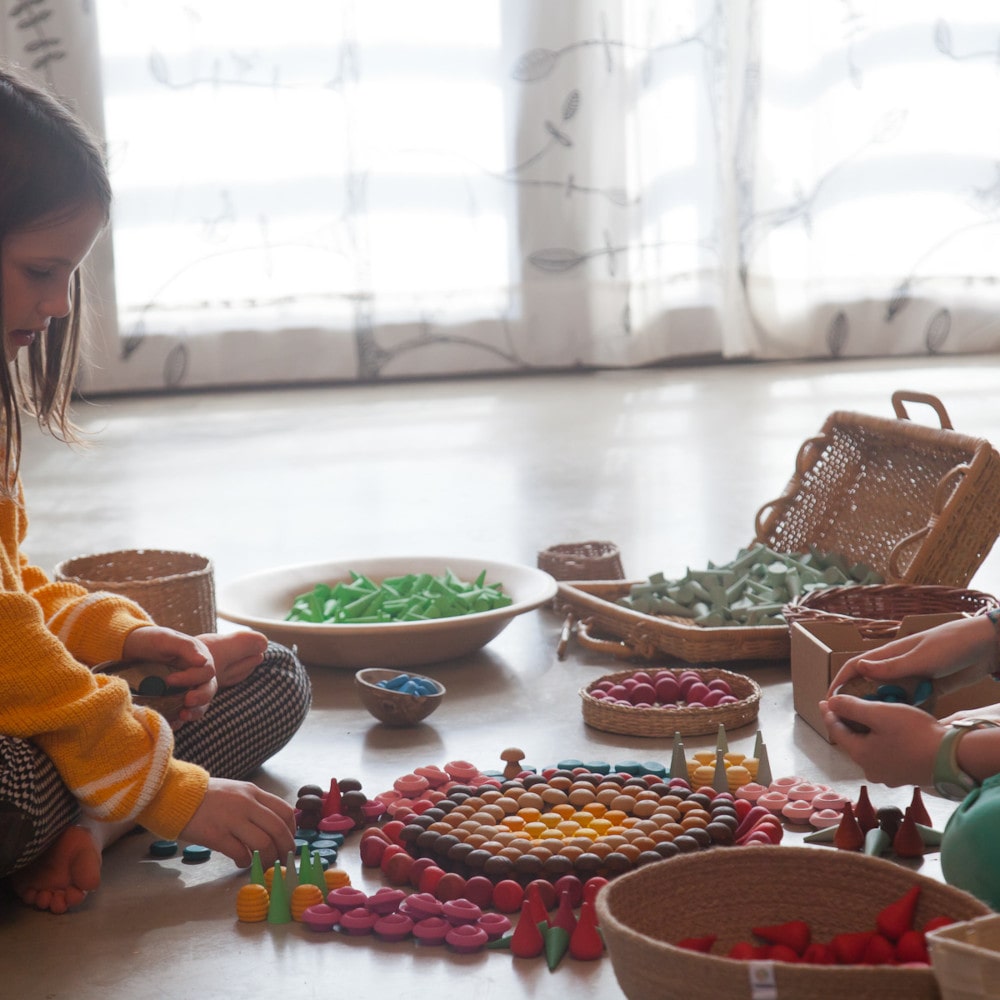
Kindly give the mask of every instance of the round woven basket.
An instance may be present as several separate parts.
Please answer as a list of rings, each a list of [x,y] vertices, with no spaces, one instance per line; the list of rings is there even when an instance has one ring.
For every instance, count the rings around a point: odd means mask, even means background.
[[[646,866],[612,880],[597,896],[598,920],[619,985],[629,1000],[749,1000],[756,995],[751,984],[751,963],[722,957],[739,941],[753,941],[752,927],[802,919],[811,925],[813,940],[827,942],[841,932],[874,930],[877,912],[903,895],[916,882],[921,888],[914,924],[918,927],[936,915],[964,921],[990,912],[984,903],[961,891],[883,859],[826,848],[759,845],[747,848],[722,848],[686,854]],[[936,1000],[940,996],[932,968],[877,966],[822,966],[773,962],[776,997],[820,1000]],[[711,934],[718,936],[710,954],[677,947],[673,942]]]
[[[793,622],[849,620],[868,625],[898,624],[904,617],[924,614],[955,613],[976,614],[1000,606],[996,598],[982,591],[932,585],[883,584],[832,587],[813,591],[783,607],[783,614],[790,627]]]
[[[589,541],[556,545],[538,553],[537,566],[559,581],[576,580],[623,580],[624,575],[618,547],[613,543],[606,541]]]
[[[726,681],[739,701],[728,705],[711,707],[643,708],[610,704],[591,695],[591,691],[603,681],[619,682],[634,675],[635,670],[623,671],[599,677],[580,692],[584,722],[596,729],[619,734],[647,737],[671,737],[676,733],[686,736],[716,733],[720,724],[727,730],[747,725],[757,717],[761,692],[759,685],[747,676],[715,668],[696,668],[706,682],[720,678]]]
[[[204,556],[183,552],[151,549],[147,550],[124,550],[76,557],[63,561],[54,569],[55,580],[77,584],[92,592],[107,591],[129,598],[142,607],[157,624],[191,635],[197,635],[217,631],[213,568],[211,562]]]

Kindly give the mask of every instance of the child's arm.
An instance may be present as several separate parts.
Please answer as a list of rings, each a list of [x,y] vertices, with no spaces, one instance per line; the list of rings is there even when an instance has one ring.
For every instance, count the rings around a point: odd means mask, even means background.
[[[165,720],[156,713],[133,705],[126,682],[107,675],[94,675],[88,667],[77,662],[47,627],[37,601],[22,592],[0,592],[0,732],[35,742],[54,762],[67,786],[89,814],[102,821],[135,821],[164,836],[177,836],[204,798],[208,777],[201,768],[173,759],[173,736]]]
[[[989,616],[980,615],[948,622],[925,631],[909,635],[853,657],[844,664],[831,683],[830,693],[851,678],[857,676],[887,681],[905,677],[926,677],[938,679],[934,687],[940,692],[956,689],[997,671],[999,655],[997,628]]]

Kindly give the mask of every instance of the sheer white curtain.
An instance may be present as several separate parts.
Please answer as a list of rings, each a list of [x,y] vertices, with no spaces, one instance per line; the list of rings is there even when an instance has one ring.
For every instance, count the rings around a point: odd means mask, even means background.
[[[0,52],[45,77],[106,129],[115,190],[114,279],[101,285],[104,308],[83,386],[92,391],[649,364],[675,358],[770,358],[994,351],[1000,344],[996,312],[1000,145],[993,109],[1000,103],[994,6],[989,0],[924,3],[919,0],[670,0],[289,0],[279,8],[233,0],[186,3],[101,0],[89,5],[1,0]]]

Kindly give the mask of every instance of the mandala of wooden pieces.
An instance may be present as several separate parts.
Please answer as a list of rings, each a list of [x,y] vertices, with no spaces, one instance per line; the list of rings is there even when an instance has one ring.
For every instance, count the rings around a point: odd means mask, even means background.
[[[468,876],[483,875],[493,880],[557,879],[568,874],[612,876],[650,862],[717,845],[732,845],[740,825],[739,813],[731,794],[692,790],[683,779],[665,780],[662,775],[597,774],[584,771],[557,770],[481,786],[452,785],[444,796],[421,812],[399,817],[398,840],[414,858],[429,857],[442,867]]]

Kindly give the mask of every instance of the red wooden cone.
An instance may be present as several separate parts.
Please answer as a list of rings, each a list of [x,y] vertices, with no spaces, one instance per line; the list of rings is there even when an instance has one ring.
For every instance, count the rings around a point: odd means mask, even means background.
[[[843,850],[859,850],[864,846],[865,835],[856,818],[851,803],[847,802],[841,820],[834,838],[834,847]]]
[[[323,800],[323,818],[340,813],[341,801],[341,796],[339,786],[337,781],[334,777],[330,783],[329,791]]]
[[[571,897],[569,893],[564,891],[560,894],[558,906],[554,915],[549,922],[550,927],[558,927],[564,930],[571,936],[577,924],[577,919],[575,915]]]
[[[509,947],[512,954],[520,958],[535,958],[542,954],[545,946],[544,937],[535,919],[530,902],[526,899],[522,905],[520,917],[511,938]]]
[[[573,959],[585,961],[600,959],[603,954],[604,944],[597,926],[596,911],[593,903],[589,901],[583,901],[575,928],[571,936],[569,946],[569,954]]]
[[[893,840],[892,849],[899,858],[911,858],[922,857],[925,852],[925,846],[917,828],[911,809],[907,808],[902,822]]]
[[[867,785],[861,785],[858,800],[854,807],[854,816],[863,833],[878,826],[877,814],[870,800]]]
[[[909,808],[916,823],[926,826],[933,826],[931,819],[922,798],[920,787],[914,786],[913,790],[913,794]]]
[[[539,887],[533,883],[530,883],[527,889],[525,902],[528,904],[532,917],[536,924],[543,928],[548,926],[548,912],[541,894]]]

